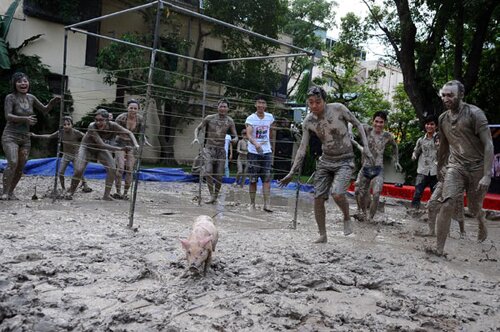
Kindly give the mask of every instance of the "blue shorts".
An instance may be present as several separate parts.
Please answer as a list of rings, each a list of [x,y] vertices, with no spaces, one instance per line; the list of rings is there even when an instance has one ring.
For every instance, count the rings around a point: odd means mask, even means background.
[[[252,183],[257,183],[259,176],[263,182],[270,182],[271,178],[272,153],[258,154],[248,153],[247,157],[248,161],[248,171],[251,184]]]

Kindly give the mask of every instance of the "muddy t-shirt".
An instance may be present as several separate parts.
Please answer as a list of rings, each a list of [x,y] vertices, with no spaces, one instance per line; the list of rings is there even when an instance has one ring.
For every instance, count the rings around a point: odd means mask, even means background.
[[[456,116],[449,110],[442,114],[439,119],[439,125],[441,134],[445,137],[449,144],[450,155],[448,161],[448,166],[457,167],[468,170],[473,171],[482,169],[484,164],[484,146],[479,135],[483,131],[489,131],[488,123],[487,119],[482,110],[473,105],[464,103]]]
[[[232,118],[228,116],[222,116],[222,117],[218,114],[213,114],[205,117],[201,125],[205,128],[205,147],[220,147],[224,148],[225,144],[225,139],[228,129],[234,126],[234,122]]]
[[[367,125],[363,125],[367,138],[368,142],[368,146],[373,156],[373,162],[365,158],[362,165],[371,166],[383,166],[383,160],[385,148],[388,143],[395,144],[394,136],[391,133],[384,131],[380,134],[376,134],[374,128]]]
[[[26,95],[27,104],[25,105],[22,104],[15,94],[10,94],[6,96],[4,104],[4,109],[6,121],[6,125],[3,133],[14,135],[18,134],[23,135],[28,135],[30,131],[30,125],[26,122],[14,122],[7,120],[9,114],[17,116],[29,116],[34,115],[33,109],[34,105],[36,107],[41,104],[36,97],[30,94]]]
[[[358,126],[359,122],[353,114],[343,105],[339,103],[332,103],[326,105],[322,118],[318,118],[315,114],[309,113],[306,117],[303,123],[303,131],[308,130],[314,132],[322,144],[322,155],[330,159],[339,159],[353,158],[354,156],[348,128],[348,122]]]

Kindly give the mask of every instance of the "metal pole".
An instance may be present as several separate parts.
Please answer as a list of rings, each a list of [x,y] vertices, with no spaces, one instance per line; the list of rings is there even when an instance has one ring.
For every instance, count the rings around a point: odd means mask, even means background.
[[[224,63],[236,61],[258,60],[264,60],[278,58],[285,58],[303,56],[307,56],[310,54],[304,53],[295,53],[291,54],[281,54],[262,56],[246,57],[236,58],[226,59],[208,60],[207,62],[211,64],[214,63]]]
[[[202,119],[206,118],[205,117],[206,97],[206,87],[207,77],[208,67],[208,63],[204,63],[203,85],[202,109]],[[200,207],[202,198],[201,194],[203,178],[204,178],[204,172],[205,164],[202,157],[202,164],[200,168],[199,182],[198,193],[198,204]],[[199,153],[203,158],[203,150],[204,144],[200,144],[200,149]],[[205,134],[204,132],[205,137],[204,142],[205,142],[207,134],[206,130],[206,126],[205,129]]]
[[[62,76],[61,81],[61,95],[59,120],[59,124],[58,141],[56,159],[56,166],[55,173],[53,190],[52,195],[52,202],[54,203],[57,198],[57,193],[58,175],[60,164],[60,156],[62,144],[63,128],[63,113],[65,104],[66,84],[65,76],[66,78],[67,58],[68,31],[69,30],[65,29],[64,38],[63,64]]]
[[[143,9],[152,6],[156,3],[161,2],[159,1],[153,1],[153,2],[146,4],[127,9],[110,14],[98,17],[66,26],[65,28],[67,29],[76,27],[103,20],[112,17],[120,15],[129,12],[135,11],[139,9]]]
[[[301,183],[300,182],[300,178],[302,171],[302,165],[299,166],[297,185],[295,199],[295,204],[294,215],[292,221],[292,228],[295,229],[297,228],[297,222],[298,206],[300,190]],[[312,82],[312,77],[313,73],[314,63],[315,56],[313,54],[311,57],[311,63],[309,75],[309,82],[308,86],[310,87]],[[307,113],[308,106],[306,101],[306,111]]]
[[[133,174],[134,180],[133,182],[132,197],[130,204],[129,216],[129,220],[128,227],[132,229],[133,225],[138,184],[138,172],[140,168],[140,164],[145,142],[144,138],[145,132],[147,125],[147,115],[150,103],[152,92],[153,75],[155,63],[157,49],[159,37],[159,28],[160,24],[161,12],[163,8],[161,1],[157,1],[157,9],[155,26],[153,46],[152,50],[151,55],[150,65],[148,75],[148,81],[146,95],[146,103],[145,107],[146,111],[143,118],[144,125],[141,131],[140,140],[140,145],[138,155],[136,162],[134,166]]]

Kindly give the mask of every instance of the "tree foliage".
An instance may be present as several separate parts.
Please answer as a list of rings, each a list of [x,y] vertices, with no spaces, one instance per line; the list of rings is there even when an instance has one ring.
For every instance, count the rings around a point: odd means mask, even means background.
[[[479,0],[475,1],[453,0],[385,0],[382,7],[376,5],[374,0],[363,0],[370,12],[371,27],[380,29],[383,33],[383,39],[390,49],[394,60],[398,62],[404,75],[404,88],[421,122],[427,115],[438,114],[443,110],[436,92],[444,82],[450,79],[458,79],[464,83],[467,96],[477,87],[484,50],[492,46],[487,42],[498,38],[498,12],[500,5],[499,0]],[[438,75],[439,71],[443,72],[447,75]]]

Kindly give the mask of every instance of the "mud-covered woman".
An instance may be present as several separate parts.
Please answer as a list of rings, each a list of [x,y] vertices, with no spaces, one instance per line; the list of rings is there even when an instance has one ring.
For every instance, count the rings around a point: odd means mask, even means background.
[[[136,158],[133,150],[127,151],[115,151],[115,160],[117,169],[115,181],[116,193],[111,197],[119,199],[128,199],[128,192],[132,182],[132,176]],[[127,112],[119,115],[114,121],[131,132],[136,135],[141,133],[144,125],[143,118],[139,113],[140,105],[138,101],[134,99],[132,99],[127,102]],[[121,147],[128,146],[133,146],[130,135],[125,134],[119,134],[116,138],[116,145]],[[124,187],[123,195],[121,189],[122,181],[124,172],[125,172]],[[145,136],[145,144],[150,146]]]
[[[3,175],[3,190],[1,200],[16,200],[17,198],[14,194],[14,190],[22,176],[24,167],[28,158],[31,146],[30,126],[37,124],[37,119],[34,110],[35,108],[45,114],[46,114],[60,101],[59,97],[52,98],[47,105],[42,104],[35,96],[29,93],[30,85],[29,79],[27,75],[18,71],[12,77],[11,82],[12,93],[6,96],[4,107],[6,123],[2,137],[2,145],[5,156],[7,160],[7,166]]]

